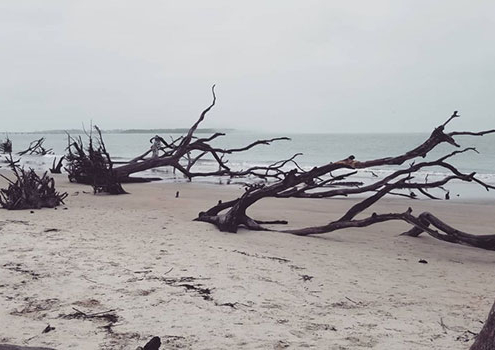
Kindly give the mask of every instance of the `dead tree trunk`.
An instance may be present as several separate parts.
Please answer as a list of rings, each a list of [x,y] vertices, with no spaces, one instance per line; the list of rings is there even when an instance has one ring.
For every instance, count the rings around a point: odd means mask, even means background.
[[[454,151],[436,160],[415,162],[419,159],[426,157],[429,152],[440,144],[447,143],[456,147],[460,147],[454,139],[455,136],[467,135],[480,136],[495,132],[495,129],[479,132],[444,132],[445,127],[450,121],[458,116],[456,111],[446,122],[435,129],[427,140],[417,147],[399,156],[382,158],[360,162],[353,156],[305,171],[295,164],[294,157],[281,163],[292,163],[297,166],[291,171],[284,171],[276,164],[264,170],[259,176],[268,173],[279,180],[272,183],[249,186],[241,197],[232,201],[218,204],[205,212],[201,212],[195,220],[212,223],[222,231],[235,232],[242,226],[252,230],[270,230],[247,215],[246,210],[258,201],[267,197],[284,198],[325,198],[369,194],[369,196],[351,207],[341,218],[326,225],[281,231],[301,236],[326,233],[350,227],[362,227],[389,220],[402,220],[412,225],[413,229],[404,234],[411,236],[416,236],[425,232],[438,239],[454,243],[464,244],[495,251],[495,235],[475,236],[456,229],[448,225],[430,213],[423,213],[417,217],[412,214],[412,208],[404,213],[374,214],[363,219],[355,219],[361,214],[386,195],[398,195],[410,198],[416,198],[420,195],[435,199],[440,199],[428,191],[441,188],[445,192],[444,186],[453,180],[478,183],[488,190],[495,188],[476,178],[475,173],[464,174],[447,161],[457,154],[476,150],[472,148]],[[343,181],[357,174],[357,170],[380,166],[399,166],[412,160],[410,165],[395,171],[391,174],[368,185],[362,185],[355,181]],[[439,181],[429,182],[427,177],[422,181],[416,180],[418,172],[427,170],[433,167],[441,167],[448,173]]]
[[[492,307],[481,331],[476,338],[474,343],[469,350],[495,350],[495,302]]]
[[[189,130],[187,134],[169,142],[162,138],[158,137],[162,144],[161,153],[158,157],[145,158],[152,152],[148,150],[126,164],[112,168],[113,175],[118,183],[132,182],[132,174],[154,168],[168,166],[176,169],[189,179],[201,176],[222,176],[239,177],[251,175],[258,176],[260,171],[269,170],[265,167],[254,167],[239,171],[234,171],[227,165],[228,161],[223,158],[227,155],[248,150],[259,145],[268,145],[275,141],[290,139],[286,137],[281,137],[265,140],[257,140],[243,147],[229,149],[225,149],[212,146],[210,142],[224,135],[223,133],[216,133],[208,137],[199,138],[194,135],[198,127],[203,121],[216,102],[215,90],[213,85],[212,89],[213,101],[201,114],[199,118]],[[93,172],[92,168],[102,162],[90,163],[81,139],[77,140],[72,139],[69,143],[67,159],[68,164],[66,168],[69,174],[70,181],[89,183],[88,174]],[[201,159],[208,156],[218,163],[219,170],[210,172],[194,172],[194,166]],[[280,171],[275,173],[271,170],[261,177],[265,178],[276,177],[280,175]],[[103,143],[101,133],[98,142]],[[104,157],[109,159],[109,155]],[[93,179],[92,175],[89,179]]]

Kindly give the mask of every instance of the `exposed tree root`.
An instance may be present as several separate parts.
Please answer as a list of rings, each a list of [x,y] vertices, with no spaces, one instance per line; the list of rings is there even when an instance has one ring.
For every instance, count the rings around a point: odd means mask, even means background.
[[[257,140],[243,147],[226,149],[213,146],[210,142],[224,135],[223,133],[216,133],[208,137],[199,138],[194,135],[198,127],[205,118],[207,113],[215,106],[216,100],[215,90],[213,85],[212,89],[213,101],[201,114],[199,118],[184,136],[168,141],[161,137],[157,136],[162,145],[159,151],[159,155],[155,157],[148,157],[152,151],[148,150],[125,164],[114,167],[103,145],[103,140],[99,131],[97,139],[98,147],[93,147],[93,141],[90,134],[88,147],[84,146],[81,138],[77,139],[70,138],[67,159],[68,164],[66,168],[71,181],[93,185],[95,181],[110,178],[112,182],[123,183],[132,181],[130,175],[139,172],[158,167],[171,167],[181,173],[190,180],[195,177],[214,176],[244,177],[249,176],[266,179],[272,178],[281,179],[283,175],[282,167],[292,162],[295,156],[287,160],[276,163],[268,167],[258,166],[240,170],[234,170],[230,168],[225,157],[231,154],[246,151],[260,145],[268,145],[275,141],[290,140],[286,137],[281,137],[264,140]],[[217,163],[218,171],[204,172],[193,171],[199,159],[209,158]],[[102,190],[108,193],[103,185]],[[111,177],[110,175],[109,168],[111,168]]]
[[[125,194],[126,192],[121,185],[121,181],[113,169],[113,163],[109,154],[106,149],[100,129],[96,125],[94,128],[97,134],[95,141],[91,133],[88,135],[89,143],[85,149],[82,139],[74,139],[69,136],[68,154],[66,155],[67,163],[65,170],[68,172],[70,181],[92,185],[94,193]]]
[[[5,154],[10,153],[12,153],[12,144],[11,140],[7,137],[5,141],[0,141],[0,152]]]
[[[16,180],[12,180],[0,174],[0,176],[8,181],[8,187],[5,189],[0,189],[0,206],[8,210],[25,209],[39,209],[45,207],[52,208],[64,203],[63,200],[67,197],[68,193],[60,193],[56,191],[54,179],[48,176],[46,172],[40,177],[33,169],[26,170],[18,165],[18,161],[14,161],[11,155],[7,160]]]

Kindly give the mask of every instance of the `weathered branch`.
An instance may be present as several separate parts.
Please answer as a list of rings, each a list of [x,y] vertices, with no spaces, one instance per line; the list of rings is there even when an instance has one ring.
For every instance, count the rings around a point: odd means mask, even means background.
[[[131,174],[154,168],[167,166],[179,171],[188,179],[205,176],[222,176],[237,177],[252,176],[265,179],[270,178],[280,179],[281,168],[289,162],[296,164],[292,158],[281,165],[277,165],[254,167],[243,170],[232,170],[228,165],[225,155],[246,151],[260,145],[268,145],[279,140],[290,140],[286,137],[280,137],[264,140],[257,140],[245,146],[227,149],[212,146],[208,143],[224,135],[223,133],[216,133],[208,137],[198,138],[194,136],[200,124],[205,119],[207,114],[216,104],[215,86],[212,86],[212,102],[207,108],[203,110],[199,117],[185,135],[167,142],[164,138],[157,135],[151,141],[156,138],[163,145],[160,149],[160,156],[146,158],[152,152],[149,150],[134,158],[126,164],[114,167],[108,153],[103,152],[104,148],[100,149],[102,158],[95,162],[88,162],[87,158],[92,154],[86,155],[81,138],[76,141],[72,139],[69,143],[67,159],[69,172],[71,181],[86,183],[91,183],[93,178],[87,174],[93,172],[99,173],[102,168],[108,168],[118,182],[128,182]],[[212,157],[217,164],[219,170],[206,172],[194,171],[194,167],[201,158]],[[87,135],[90,139],[89,149],[98,150],[92,146],[91,136]],[[98,140],[103,143],[102,133],[98,133]],[[90,170],[90,166],[99,167],[94,171]]]
[[[52,164],[52,167],[49,169],[51,173],[55,173],[59,174],[61,173],[62,165],[63,167],[63,162],[65,158],[63,155],[59,160],[57,163],[57,158],[55,157]]]
[[[459,147],[453,136],[468,134],[464,132],[443,133],[445,126],[458,115],[456,111],[446,122],[435,129],[427,140],[415,148],[401,155],[359,162],[354,156],[305,171],[297,167],[289,171],[281,169],[277,176],[279,180],[271,183],[248,187],[243,195],[235,200],[219,204],[199,214],[196,220],[212,223],[222,231],[235,232],[242,226],[256,230],[267,230],[261,223],[252,219],[246,214],[246,210],[258,201],[267,197],[284,198],[298,197],[307,198],[329,198],[337,196],[369,195],[348,209],[341,218],[326,225],[281,231],[297,235],[309,235],[326,233],[350,227],[362,227],[389,220],[403,220],[414,227],[407,235],[416,236],[425,232],[438,239],[454,243],[464,244],[486,249],[495,250],[495,235],[475,236],[455,229],[429,213],[423,213],[416,217],[412,214],[412,210],[402,213],[376,214],[363,219],[356,219],[356,217],[371,207],[385,195],[399,195],[415,199],[418,195],[415,191],[429,198],[438,198],[427,191],[438,188],[445,191],[444,186],[454,180],[466,182],[475,182],[488,190],[495,188],[477,178],[475,173],[465,174],[447,161],[460,153],[477,150],[472,147],[454,151],[433,161],[413,162],[418,158],[424,158],[433,149],[440,144],[447,143],[455,147]],[[351,181],[344,181],[356,174],[357,170],[391,165],[400,167],[389,175],[365,185]],[[413,181],[418,171],[426,171],[433,167],[441,167],[447,172],[443,177],[435,181],[428,181],[427,176],[424,182]],[[495,132],[495,129],[469,134],[475,136],[481,136]],[[400,168],[406,161],[413,161],[408,167]],[[352,170],[333,176],[334,172],[347,170]],[[322,190],[329,186],[331,190]]]
[[[18,153],[21,156],[26,154],[33,155],[42,155],[53,154],[53,153],[52,149],[45,149],[43,146],[45,139],[44,137],[37,140],[31,142],[27,149]]]

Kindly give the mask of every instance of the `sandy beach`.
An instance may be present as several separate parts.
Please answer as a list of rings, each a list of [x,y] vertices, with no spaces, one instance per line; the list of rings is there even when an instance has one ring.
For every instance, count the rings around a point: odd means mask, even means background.
[[[257,1],[34,1],[0,0],[0,350],[251,350],[316,349],[321,350],[495,350],[495,49],[491,33],[495,33],[495,1]]]
[[[129,184],[124,187],[130,194],[121,196],[93,195],[91,187],[69,183],[65,176],[56,176],[57,189],[70,193],[65,206],[32,211],[0,211],[0,343],[68,349],[134,349],[145,344],[153,335],[161,337],[165,349],[301,349],[467,349],[481,327],[495,296],[494,252],[442,242],[425,235],[418,238],[397,236],[408,228],[407,224],[390,222],[363,229],[350,229],[314,237],[299,237],[277,232],[253,232],[242,230],[235,234],[219,232],[213,225],[192,221],[199,211],[207,209],[219,200],[233,199],[243,191],[241,187],[198,184]],[[453,226],[474,234],[493,234],[495,201],[478,202],[410,201],[386,198],[374,207],[375,211],[385,212],[405,209],[411,205],[417,213],[424,210],[433,212]],[[252,216],[261,219],[287,219],[291,228],[329,222],[339,216],[352,200],[334,200],[265,200],[253,207]],[[98,317],[98,313],[115,315],[115,319]],[[55,329],[42,334],[47,325]]]

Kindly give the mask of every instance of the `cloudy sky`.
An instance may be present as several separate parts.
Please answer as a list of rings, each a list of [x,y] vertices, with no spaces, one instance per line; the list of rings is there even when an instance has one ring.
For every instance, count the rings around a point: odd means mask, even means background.
[[[0,8],[0,130],[13,131],[76,128],[92,120],[103,128],[153,128],[186,127],[193,123],[199,113],[210,101],[210,85],[217,83],[218,104],[203,126],[288,132],[365,132],[428,131],[458,109],[464,117],[454,123],[457,129],[495,127],[495,46],[492,41],[495,30],[495,2],[491,0],[330,1],[302,0],[239,1],[195,0],[188,1],[66,0],[1,0]]]

